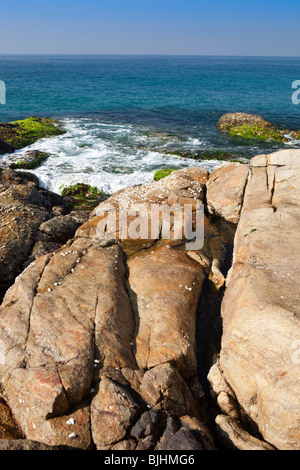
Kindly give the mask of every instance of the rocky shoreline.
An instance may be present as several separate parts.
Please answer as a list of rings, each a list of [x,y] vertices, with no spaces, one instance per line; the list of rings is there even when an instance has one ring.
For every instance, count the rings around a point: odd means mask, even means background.
[[[92,212],[73,210],[70,200],[40,188],[37,180],[31,173],[6,169],[0,169],[0,285],[3,298],[0,309],[0,449],[44,450],[59,449],[104,450],[300,450],[299,361],[299,259],[300,150],[284,150],[268,155],[256,156],[248,165],[229,161],[210,174],[200,167],[177,170],[151,184],[127,188],[100,202]],[[109,226],[100,237],[98,227],[102,220],[101,209],[106,205],[117,212],[120,206],[133,209],[142,203],[148,212],[152,203],[166,206],[190,204],[194,209],[197,203],[204,205],[205,246],[197,250],[186,250],[186,239],[164,240],[160,231],[157,239],[111,239]]]

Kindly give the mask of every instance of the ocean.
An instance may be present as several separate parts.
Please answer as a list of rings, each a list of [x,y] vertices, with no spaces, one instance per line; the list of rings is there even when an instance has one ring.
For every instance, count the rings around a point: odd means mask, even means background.
[[[244,112],[258,114],[278,126],[300,130],[300,106],[292,103],[292,83],[300,78],[300,58],[209,57],[189,56],[53,56],[20,56],[0,55],[0,80],[4,81],[7,89],[6,104],[0,106],[0,122],[7,122],[31,116],[45,116],[61,119],[67,131],[65,135],[41,140],[28,148],[48,152],[51,156],[41,167],[33,171],[39,178],[42,186],[59,193],[61,187],[79,183],[88,183],[110,193],[127,186],[153,181],[155,170],[163,168],[182,168],[188,166],[202,166],[211,170],[223,163],[215,159],[195,160],[192,156],[201,152],[229,152],[239,156],[242,161],[247,161],[254,155],[271,152],[283,148],[279,144],[248,141],[221,133],[215,128],[219,118],[227,112]],[[177,156],[183,152],[187,157]]]

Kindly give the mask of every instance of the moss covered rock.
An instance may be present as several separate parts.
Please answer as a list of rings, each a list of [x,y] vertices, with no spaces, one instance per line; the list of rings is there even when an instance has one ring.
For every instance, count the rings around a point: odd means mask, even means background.
[[[34,169],[39,167],[49,156],[49,154],[44,152],[41,152],[37,150],[32,150],[34,151],[29,151],[25,153],[25,155],[20,158],[17,159],[14,157],[12,162],[8,165],[12,169]]]
[[[168,176],[174,171],[176,171],[173,169],[161,169],[156,172],[154,176],[154,181],[158,181]]]
[[[92,210],[96,207],[103,201],[109,197],[109,195],[96,187],[93,187],[87,184],[80,183],[75,185],[67,187],[62,186],[60,189],[62,196],[68,199],[76,210]]]
[[[63,134],[66,132],[58,121],[47,118],[31,117],[26,119],[13,122],[6,124],[0,124],[0,139],[10,145],[12,149],[21,149],[36,142],[38,140],[42,138],[55,136]]]
[[[216,127],[221,131],[227,132],[231,136],[236,136],[250,139],[254,139],[267,142],[277,142],[283,144],[289,142],[291,138],[299,140],[300,135],[300,131],[293,131],[285,129],[278,129],[272,124],[260,116],[246,113],[228,113],[221,117]],[[291,137],[287,138],[287,134]]]

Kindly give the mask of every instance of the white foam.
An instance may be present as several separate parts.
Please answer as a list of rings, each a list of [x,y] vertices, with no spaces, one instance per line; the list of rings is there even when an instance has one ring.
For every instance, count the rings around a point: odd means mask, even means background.
[[[180,168],[194,166],[202,166],[211,171],[222,163],[218,161],[198,161],[171,155],[167,155],[158,151],[149,150],[155,138],[159,143],[159,135],[144,135],[142,130],[134,126],[118,125],[100,122],[86,119],[66,119],[63,123],[68,132],[63,135],[40,140],[23,151],[38,149],[51,155],[39,168],[30,171],[36,174],[42,186],[56,193],[61,193],[62,186],[68,186],[79,183],[85,183],[97,187],[105,192],[112,193],[129,186],[152,182],[155,172],[161,168]],[[193,146],[202,142],[197,139],[193,141]],[[134,146],[143,142],[143,149]],[[160,146],[161,148],[167,143],[163,141]]]

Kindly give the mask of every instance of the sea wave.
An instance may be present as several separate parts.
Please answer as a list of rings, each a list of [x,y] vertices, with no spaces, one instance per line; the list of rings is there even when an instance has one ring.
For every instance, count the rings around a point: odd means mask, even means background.
[[[62,121],[67,133],[63,135],[40,140],[34,144],[19,152],[20,158],[25,151],[38,149],[49,154],[49,158],[38,168],[31,171],[39,178],[41,186],[60,194],[63,187],[79,183],[89,184],[109,193],[112,193],[128,186],[152,182],[155,172],[162,168],[173,168],[178,169],[193,166],[202,166],[211,171],[223,162],[214,160],[204,161],[199,161],[189,158],[184,158],[168,153],[169,149],[173,149],[175,145],[184,147],[201,148],[206,143],[199,139],[184,139],[175,135],[155,131],[143,127],[105,122],[85,118],[75,119],[68,118]]]

